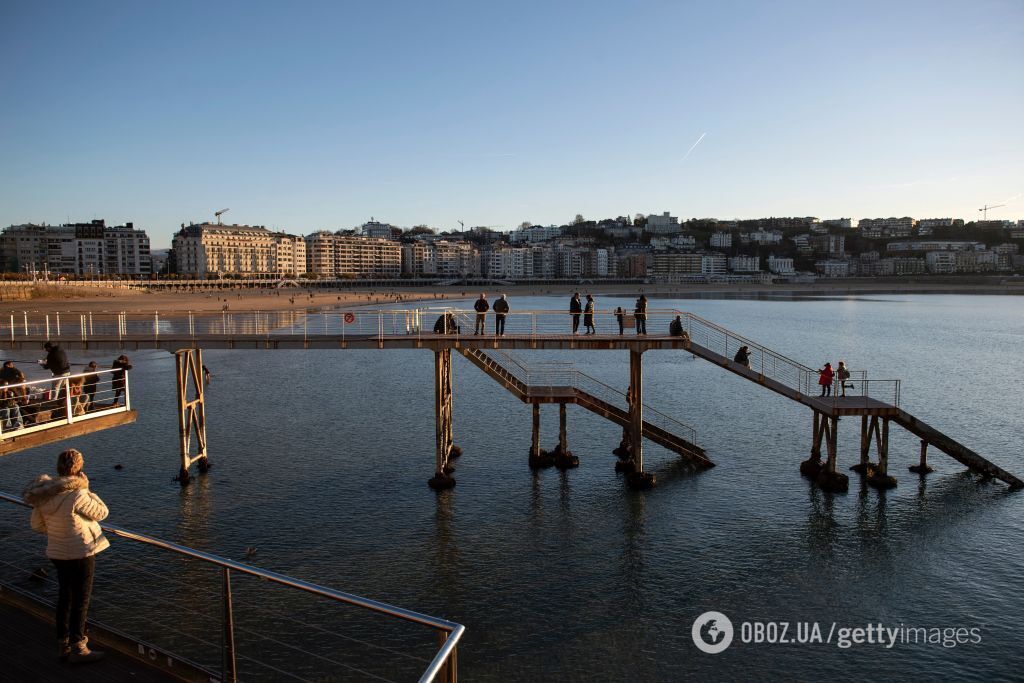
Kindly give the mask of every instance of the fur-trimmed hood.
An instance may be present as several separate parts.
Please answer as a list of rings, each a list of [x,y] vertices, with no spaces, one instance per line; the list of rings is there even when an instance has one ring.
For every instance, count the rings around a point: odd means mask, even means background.
[[[40,475],[27,486],[22,495],[26,503],[34,507],[38,507],[58,495],[65,493],[88,488],[88,480],[84,477],[78,475],[54,478],[46,474]]]

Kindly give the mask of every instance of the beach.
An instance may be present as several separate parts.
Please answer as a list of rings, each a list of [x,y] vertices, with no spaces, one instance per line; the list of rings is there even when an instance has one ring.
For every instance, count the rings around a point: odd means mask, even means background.
[[[504,292],[514,304],[515,297],[557,295],[569,296],[575,292],[623,296],[645,294],[650,298],[790,298],[898,294],[995,294],[1024,295],[1024,278],[993,277],[989,278],[970,278],[826,280],[805,284],[777,283],[710,284],[704,283],[665,284],[622,284],[595,282],[546,284],[520,284],[501,287],[473,285],[437,286],[403,286],[399,280],[393,288],[374,287],[254,289],[250,288],[216,289],[209,291],[178,291],[114,288],[107,286],[68,286],[52,285],[34,290],[32,298],[24,298],[26,285],[5,285],[0,288],[0,312],[153,312],[170,313],[253,310],[304,310],[310,308],[391,305],[407,302],[411,305],[444,305],[439,302],[475,299],[484,291],[492,301]]]

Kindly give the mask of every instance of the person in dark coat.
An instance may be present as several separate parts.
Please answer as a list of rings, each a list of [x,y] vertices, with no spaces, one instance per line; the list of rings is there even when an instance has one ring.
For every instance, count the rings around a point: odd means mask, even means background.
[[[56,343],[47,340],[43,347],[47,354],[47,358],[38,362],[45,369],[49,369],[54,377],[63,376],[70,374],[70,366],[65,351]]]
[[[620,305],[615,311],[615,317],[618,323],[619,331],[620,336],[624,334],[625,315],[624,311]]]
[[[684,336],[683,323],[682,325],[681,316],[677,315],[670,323],[669,330],[671,336],[680,337]]]
[[[637,335],[646,335],[647,299],[645,295],[641,295],[636,303],[635,312]]]
[[[734,357],[733,361],[750,369],[749,350],[748,346],[744,345],[738,350]]]
[[[494,303],[493,308],[495,315],[495,336],[504,336],[506,316],[510,308],[506,295],[502,294],[500,298]]]
[[[584,309],[583,323],[587,334],[596,334],[596,328],[594,324],[595,301],[592,295],[588,294],[586,297],[586,303]]]
[[[580,315],[583,310],[579,292],[576,292],[571,299],[570,304],[570,312],[572,315],[572,334],[578,334],[578,330],[580,322]]]
[[[114,394],[112,405],[117,405],[120,397],[126,393],[126,371],[133,369],[127,356],[123,354],[116,358],[111,366],[115,371],[112,375],[112,387]]]
[[[486,299],[486,293],[481,293],[480,298],[474,303],[474,309],[476,312],[476,318],[474,335],[485,335],[485,327],[486,313],[490,307]]]
[[[16,367],[13,360],[6,360],[0,370],[0,381],[4,381],[9,385],[16,385],[21,384],[27,381],[23,372]],[[18,399],[23,398],[27,393],[27,387],[22,386],[18,388],[9,390]]]

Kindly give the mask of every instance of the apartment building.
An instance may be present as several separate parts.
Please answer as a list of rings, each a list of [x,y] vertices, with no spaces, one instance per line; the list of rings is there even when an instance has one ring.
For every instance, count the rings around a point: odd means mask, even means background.
[[[153,273],[149,239],[145,231],[138,229],[130,222],[120,226],[107,226],[103,218],[85,223],[72,223],[56,226],[28,224],[7,227],[0,236],[0,252],[5,270],[9,272],[48,272],[53,275],[100,276],[147,276]]]
[[[183,226],[172,240],[178,272],[201,278],[231,274],[255,275],[275,273],[274,260],[276,251],[274,234],[262,226],[228,225],[202,223]]]
[[[680,232],[682,228],[679,223],[678,218],[670,215],[670,212],[664,212],[660,215],[656,215],[652,214],[647,216],[646,232],[654,234],[670,234]]]

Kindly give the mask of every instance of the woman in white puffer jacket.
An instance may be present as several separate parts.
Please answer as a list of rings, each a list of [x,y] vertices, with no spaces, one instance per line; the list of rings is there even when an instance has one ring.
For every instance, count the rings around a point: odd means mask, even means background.
[[[59,454],[57,465],[58,478],[43,474],[36,478],[23,493],[24,500],[33,507],[31,522],[32,529],[48,536],[46,555],[57,568],[59,587],[56,620],[59,657],[74,663],[85,663],[99,660],[104,653],[89,650],[85,631],[95,565],[95,555],[110,546],[98,522],[108,517],[108,509],[101,499],[89,490],[87,477],[82,470],[84,460],[80,451],[69,449]]]

